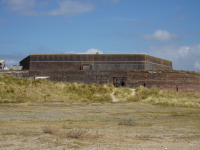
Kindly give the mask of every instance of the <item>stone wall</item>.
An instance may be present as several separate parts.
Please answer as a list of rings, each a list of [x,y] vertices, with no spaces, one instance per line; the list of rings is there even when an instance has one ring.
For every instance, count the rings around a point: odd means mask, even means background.
[[[172,70],[172,63],[173,62],[162,59],[146,55],[140,54],[59,54],[61,55],[55,54],[50,55],[46,54],[47,55],[40,54],[42,55],[31,55],[27,57],[20,62],[20,65],[24,66],[24,69],[29,70],[27,69],[34,71],[38,70],[55,71],[79,70],[81,70],[81,65],[88,64],[153,64],[155,70],[157,69],[168,70]]]
[[[113,78],[116,77],[125,77],[126,79],[126,86],[128,87],[132,87],[134,88],[144,84],[145,82],[146,87],[151,88],[156,88],[165,89],[176,90],[176,86],[179,86],[179,91],[184,92],[193,92],[200,95],[200,75],[196,73],[190,72],[169,71],[165,70],[165,71],[120,71],[115,70],[109,71],[105,70],[107,71],[100,70],[102,71],[96,71],[92,70],[86,71],[76,70],[78,71],[1,71],[0,73],[26,78],[40,76],[50,76],[50,80],[58,82],[58,81],[69,82],[74,82],[90,84],[94,83],[101,84],[113,84]]]
[[[11,75],[18,77],[20,77],[28,79],[30,77],[29,72],[30,71],[14,71],[10,70],[12,71],[7,70],[9,71],[5,70],[0,70],[0,73],[4,74]]]
[[[80,71],[76,70],[78,71],[30,71],[28,75],[32,77],[37,76],[50,76],[50,80],[58,82],[58,81],[69,82],[74,82],[90,84],[94,83],[101,84],[113,84],[113,78],[116,77],[126,77],[126,86],[131,87],[138,87],[138,86],[146,84],[146,87],[151,88],[156,88],[165,89],[176,90],[176,86],[179,86],[179,91],[186,92],[193,92],[199,94],[200,94],[200,75],[189,72],[167,71],[119,71],[115,70],[109,71],[92,71],[94,70],[86,71]]]

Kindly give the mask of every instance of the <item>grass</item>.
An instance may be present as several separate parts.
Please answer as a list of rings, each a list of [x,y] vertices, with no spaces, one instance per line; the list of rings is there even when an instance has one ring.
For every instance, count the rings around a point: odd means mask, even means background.
[[[88,85],[81,83],[74,83],[54,82],[43,80],[36,80],[32,78],[27,79],[21,78],[16,77],[3,74],[0,74],[0,103],[14,103],[37,102],[63,102],[67,103],[82,102],[88,103],[105,102],[112,102],[112,99],[110,95],[114,90],[114,96],[121,101],[132,102],[139,102],[151,104],[155,105],[168,106],[188,107],[195,108],[200,108],[200,96],[196,95],[193,93],[185,93],[167,90],[155,89],[149,89],[142,86],[135,89],[135,95],[129,88],[125,87],[116,88],[112,85],[108,85],[104,84],[103,86],[95,84]],[[93,112],[90,113],[102,113],[98,111]]]
[[[132,92],[129,88],[125,87],[120,87],[116,89],[114,93],[114,96],[118,99],[122,100],[126,100],[128,94],[129,96]]]
[[[62,138],[68,138],[81,139],[98,138],[104,135],[98,133],[98,129],[95,134],[90,134],[88,130],[77,129],[73,129],[69,131],[64,130],[60,130],[54,127],[48,126],[46,126],[42,128],[43,132],[49,134],[56,135]]]
[[[125,119],[121,121],[120,120],[119,125],[132,126],[136,126],[136,122],[134,120],[130,119]]]
[[[88,84],[69,83],[57,82],[59,83],[42,80],[36,80],[32,78],[27,79],[19,78],[16,77],[3,74],[0,74],[0,103],[13,103],[34,102],[70,102],[68,103],[77,102],[111,102],[111,100],[110,93],[114,90],[114,86],[112,85],[105,85],[101,86],[96,84],[86,85]]]
[[[168,106],[187,107],[196,108],[200,108],[200,96],[193,93],[185,93],[174,91],[168,90],[154,89],[149,89],[145,87],[141,86],[137,88],[136,87],[136,92],[134,96],[130,96],[126,99],[130,102],[139,102],[151,104],[155,105]]]
[[[200,109],[179,107],[163,107],[147,104],[135,102],[111,103],[92,104],[80,103],[67,103],[51,102],[49,103],[20,103],[10,104],[8,103],[0,105],[0,141],[1,149],[106,149],[112,150],[121,149],[132,149],[136,150],[147,149],[153,150],[162,149],[166,144],[168,149],[198,149],[200,146],[199,140],[200,134]],[[124,120],[131,119],[138,124],[135,126],[119,125],[119,122]],[[87,113],[92,110],[97,110],[103,113]],[[73,121],[73,125],[69,123]]]

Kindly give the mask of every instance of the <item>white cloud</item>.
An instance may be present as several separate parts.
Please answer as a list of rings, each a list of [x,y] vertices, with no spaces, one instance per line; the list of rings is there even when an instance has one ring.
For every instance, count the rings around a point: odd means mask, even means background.
[[[11,54],[4,54],[0,53],[0,60],[5,60],[5,62],[6,66],[19,65],[19,61],[21,61],[24,57],[25,59],[26,55],[21,53],[15,52]]]
[[[169,60],[173,62],[173,68],[176,70],[194,70],[198,71],[200,62],[199,57],[200,59],[200,44],[196,45],[188,46],[185,45],[183,46],[171,45],[153,46],[150,46],[150,51],[149,53],[150,55],[165,59]]]
[[[15,60],[5,60],[5,65],[8,66],[19,65],[19,61]]]
[[[36,1],[34,0],[3,0],[0,2],[6,4],[6,9],[11,11],[16,12],[20,14],[27,15],[33,15],[35,14],[36,16],[36,12],[32,9],[35,7],[36,7]]]
[[[66,54],[96,54],[98,51],[99,54],[103,54],[103,52],[102,51],[97,49],[92,48],[90,49],[85,52],[77,52],[77,53],[73,51],[68,51],[64,53]]]
[[[82,13],[91,11],[93,9],[93,5],[91,3],[87,3],[75,1],[64,0],[66,1],[58,1],[59,7],[58,9],[52,10],[48,12],[48,14],[56,16],[54,15],[66,15],[70,16]]]
[[[200,68],[200,63],[199,62],[195,62],[194,64],[194,68],[198,70],[199,72]]]
[[[66,52],[64,53],[66,54],[75,54],[75,51],[68,51]]]
[[[79,52],[76,54],[96,54],[98,51],[99,54],[103,54],[103,52],[97,49],[92,48],[88,50],[86,51],[88,52]]]
[[[156,33],[150,34],[140,34],[139,37],[146,40],[153,41],[164,41],[179,40],[180,38],[180,37],[174,33],[169,33],[168,31],[159,29],[154,32]]]
[[[59,15],[65,15],[70,16],[82,13],[91,11],[94,8],[93,3],[89,2],[85,2],[68,0],[57,0],[56,3],[59,6],[57,7],[59,8],[55,9],[46,10],[50,8],[46,7],[50,5],[50,4],[55,5],[55,3],[50,2],[52,1],[40,0],[39,2],[36,0],[1,0],[0,3],[2,3],[6,5],[6,7],[5,8],[10,11],[15,12],[22,15],[31,15],[35,16],[42,15],[50,15],[54,16]],[[37,9],[41,7],[45,7],[46,11],[40,11]]]
[[[188,54],[188,52],[191,48],[187,46],[184,46],[180,47],[178,51],[178,55],[179,57],[183,57],[183,58],[187,56]]]

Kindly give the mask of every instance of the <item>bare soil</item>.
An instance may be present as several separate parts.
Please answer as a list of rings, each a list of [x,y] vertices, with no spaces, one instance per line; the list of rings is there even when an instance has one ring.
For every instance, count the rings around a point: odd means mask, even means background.
[[[0,104],[0,149],[5,150],[21,150],[25,149],[60,150],[74,149],[102,150],[106,149],[111,150],[131,150],[129,149],[138,150],[196,150],[200,149],[200,109],[175,107],[164,107],[151,105],[149,104],[117,102],[115,103],[75,103],[71,104],[67,103],[34,103],[12,104]],[[48,126],[60,130],[61,132],[79,129],[86,131],[94,135],[97,131],[101,135],[97,138],[82,138],[78,139],[72,138],[64,138],[57,135],[44,133],[42,128]],[[131,119],[135,121],[136,126],[117,125],[124,119]]]

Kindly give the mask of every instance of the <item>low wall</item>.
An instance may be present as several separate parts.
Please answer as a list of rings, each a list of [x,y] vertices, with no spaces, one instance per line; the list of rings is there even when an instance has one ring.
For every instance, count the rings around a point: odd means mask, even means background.
[[[126,79],[126,86],[131,87],[137,87],[144,84],[145,82],[146,87],[151,88],[156,88],[165,89],[176,90],[176,86],[179,86],[179,91],[186,92],[193,92],[197,94],[200,94],[200,75],[190,72],[168,71],[125,71],[119,70],[121,71],[114,70],[110,71],[106,70],[107,71],[88,70],[90,71],[30,71],[29,74],[31,76],[50,76],[50,80],[54,81],[73,82],[83,83],[90,84],[94,83],[101,84],[113,84],[113,78],[116,77],[125,77]]]
[[[120,77],[126,78],[126,86],[134,88],[144,84],[145,82],[146,87],[151,88],[156,88],[165,89],[176,90],[176,86],[179,86],[179,91],[184,92],[193,92],[200,95],[200,75],[197,73],[182,71],[166,71],[168,70],[162,71],[141,71],[113,70],[110,71],[106,70],[88,70],[90,71],[82,70],[79,70],[75,71],[7,71],[2,73],[4,73],[14,75],[18,77],[28,78],[29,77],[46,76],[50,76],[49,80],[59,82],[59,81],[68,82],[74,82],[90,84],[94,83],[101,84],[113,84],[113,78]]]
[[[26,78],[27,80],[30,76],[29,75],[29,71],[20,71],[6,70],[0,70],[0,74],[1,73],[9,75],[12,75],[18,77]]]

